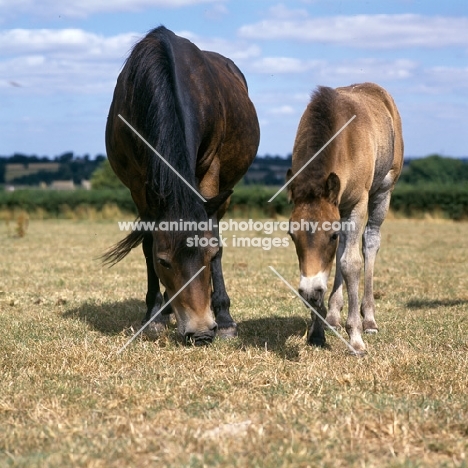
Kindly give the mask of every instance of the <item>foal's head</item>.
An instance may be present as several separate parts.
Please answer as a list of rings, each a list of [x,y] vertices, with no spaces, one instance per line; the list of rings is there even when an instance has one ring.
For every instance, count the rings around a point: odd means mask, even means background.
[[[340,220],[340,215],[338,207],[338,199],[340,188],[340,182],[338,176],[332,172],[319,186],[311,187],[303,186],[308,180],[293,181],[290,193],[294,206],[290,220],[290,234],[295,245],[300,267],[300,277],[299,292],[311,305],[318,306],[322,305],[327,287],[327,281],[332,267],[338,244]]]

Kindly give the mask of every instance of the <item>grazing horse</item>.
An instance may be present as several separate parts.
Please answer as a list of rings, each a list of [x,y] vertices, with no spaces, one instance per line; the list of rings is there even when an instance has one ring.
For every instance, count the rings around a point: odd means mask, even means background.
[[[149,335],[156,336],[166,327],[170,311],[175,313],[179,332],[188,341],[198,344],[210,343],[216,334],[224,338],[237,335],[237,326],[229,313],[230,301],[225,288],[221,265],[222,245],[219,241],[217,222],[225,213],[234,186],[245,173],[255,157],[259,142],[259,125],[254,107],[248,96],[247,84],[242,73],[231,60],[213,52],[202,51],[189,41],[161,26],[149,32],[132,50],[118,78],[106,125],[106,149],[111,166],[122,182],[129,188],[141,220],[154,221],[156,226],[167,226],[151,232],[134,231],[104,255],[104,261],[114,264],[142,242],[146,261],[148,287],[146,297],[147,312],[144,323],[156,316],[146,330]],[[167,231],[170,222],[192,228],[192,231]],[[165,286],[164,300],[172,300],[170,307],[159,313],[163,303],[160,282]],[[204,267],[190,284],[185,284]]]
[[[380,228],[388,211],[391,194],[401,171],[403,162],[403,142],[400,116],[392,97],[381,87],[371,82],[338,88],[319,87],[313,95],[300,121],[293,150],[292,167],[288,172],[289,195],[294,204],[290,227],[302,222],[302,229],[290,230],[299,260],[300,272],[299,294],[312,306],[318,308],[331,327],[338,327],[343,306],[343,278],[348,292],[348,315],[346,326],[351,345],[359,355],[366,352],[361,332],[376,333],[378,328],[374,315],[373,276],[375,259],[380,245]],[[322,322],[312,314],[313,323],[308,338],[308,343],[320,346],[326,344]],[[329,276],[336,252],[336,274],[328,305],[328,314],[323,304]],[[362,263],[359,247],[361,236],[364,261],[364,294],[360,308],[358,293]],[[356,117],[319,154],[318,152],[352,117]],[[315,231],[307,230],[305,221],[317,223]]]

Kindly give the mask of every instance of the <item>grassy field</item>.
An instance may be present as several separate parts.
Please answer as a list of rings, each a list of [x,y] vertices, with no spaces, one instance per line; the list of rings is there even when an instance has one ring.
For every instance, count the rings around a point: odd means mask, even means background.
[[[122,236],[114,222],[51,220],[31,222],[24,238],[15,237],[13,228],[0,223],[0,467],[205,467],[373,467],[468,466],[468,222],[387,220],[384,226],[381,252],[377,262],[375,288],[380,334],[365,337],[369,353],[361,359],[348,355],[343,343],[328,333],[328,348],[315,350],[304,342],[310,316],[303,305],[267,267],[272,265],[296,287],[299,272],[293,246],[265,251],[260,248],[225,248],[225,279],[240,333],[237,339],[200,348],[181,346],[172,327],[157,343],[138,338],[120,356],[115,353],[126,342],[144,315],[145,269],[140,249],[112,269],[103,269],[96,257]]]

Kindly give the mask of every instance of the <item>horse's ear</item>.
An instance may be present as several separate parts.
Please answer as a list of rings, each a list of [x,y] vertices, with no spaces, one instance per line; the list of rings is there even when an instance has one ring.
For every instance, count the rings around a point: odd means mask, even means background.
[[[291,184],[288,184],[287,189],[288,202],[290,202],[291,204],[292,198],[292,189]],[[293,174],[291,168],[289,168],[286,175],[286,182],[289,182]]]
[[[328,177],[325,183],[325,190],[324,194],[326,199],[331,203],[338,206],[338,198],[340,190],[340,180],[336,173],[332,172]]]
[[[207,200],[204,205],[207,215],[210,217],[215,214],[218,210],[226,201],[232,194],[234,192],[231,190],[227,190],[221,192],[213,198]]]

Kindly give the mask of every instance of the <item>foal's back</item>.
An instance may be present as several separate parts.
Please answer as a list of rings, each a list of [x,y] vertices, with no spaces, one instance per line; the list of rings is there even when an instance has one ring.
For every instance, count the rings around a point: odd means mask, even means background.
[[[367,191],[371,194],[375,191],[382,188],[383,184],[392,188],[401,171],[403,160],[403,144],[401,119],[394,100],[386,90],[374,83],[363,83],[335,89],[338,96],[336,101],[338,114],[346,115],[350,112],[357,117],[346,129],[347,135],[346,139],[347,143],[346,147],[348,159],[347,166],[351,166],[348,183]]]

